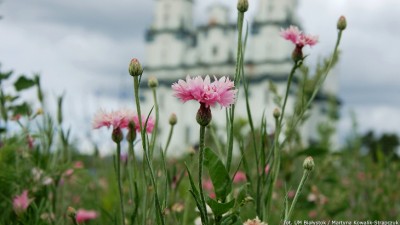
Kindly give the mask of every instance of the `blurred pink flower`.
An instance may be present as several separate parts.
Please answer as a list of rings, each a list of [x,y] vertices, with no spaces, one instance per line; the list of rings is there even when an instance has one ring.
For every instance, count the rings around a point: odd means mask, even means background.
[[[246,176],[244,172],[240,171],[238,171],[235,175],[233,179],[233,183],[239,183],[245,181],[246,181]]]
[[[64,174],[65,177],[70,177],[74,172],[74,170],[73,169],[69,169],[65,171]]]
[[[76,161],[73,166],[75,169],[82,169],[84,166],[83,162],[81,161]]]
[[[258,217],[257,217],[254,219],[250,220],[250,219],[244,222],[243,225],[268,225],[268,224],[261,221],[260,221]]]
[[[172,85],[172,89],[173,89],[175,93],[175,97],[179,98],[184,102],[191,100],[195,100],[200,103],[204,103],[206,107],[213,106],[217,103],[224,107],[228,107],[234,103],[235,99],[236,91],[234,88],[234,84],[229,78],[223,77],[218,80],[218,79],[214,77],[215,81],[211,83],[209,75],[207,75],[204,79],[199,76],[192,78],[189,76],[186,77],[186,81],[180,80]]]
[[[310,211],[309,211],[308,215],[311,219],[315,219],[316,218],[318,214],[317,211],[313,210],[312,210]]]
[[[151,133],[153,130],[155,123],[155,122],[154,118],[150,116],[148,119],[147,123],[146,130],[147,133]],[[138,115],[133,115],[133,121],[135,124],[135,130],[138,132],[140,132],[139,118]],[[148,116],[142,115],[142,126],[144,127],[146,123],[147,117]]]
[[[211,180],[208,179],[203,181],[203,185],[202,185],[204,189],[208,191],[212,191],[213,189],[213,185]]]
[[[121,162],[126,163],[128,159],[128,153],[121,153],[120,158]]]
[[[291,199],[292,197],[293,199],[296,193],[295,191],[291,190],[290,191],[289,190],[287,194],[288,198],[290,198]]]
[[[79,209],[76,213],[76,221],[79,223],[89,220],[91,220],[97,218],[98,216],[96,211],[90,210]]]
[[[18,215],[20,215],[24,213],[27,209],[32,200],[28,198],[28,190],[24,190],[21,195],[18,196],[18,195],[14,197],[13,202],[13,206],[14,212]]]
[[[215,199],[216,198],[216,194],[213,192],[212,191],[209,195],[210,198]]]
[[[266,175],[269,173],[270,169],[270,165],[268,163],[265,167],[264,171]]]
[[[125,110],[121,110],[109,112],[109,113],[102,109],[98,111],[94,117],[92,125],[95,130],[104,126],[108,128],[111,126],[115,129],[120,128],[126,128],[128,124],[129,120],[128,119],[129,111]]]
[[[285,39],[290,41],[298,47],[301,48],[307,45],[311,46],[315,45],[318,41],[318,36],[308,35],[299,30],[298,27],[292,25],[288,28],[284,30],[285,29],[281,29],[281,36]]]

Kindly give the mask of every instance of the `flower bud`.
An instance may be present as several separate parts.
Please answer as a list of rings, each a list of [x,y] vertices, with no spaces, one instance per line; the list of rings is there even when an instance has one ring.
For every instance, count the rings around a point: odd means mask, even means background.
[[[136,134],[135,125],[134,121],[130,121],[128,125],[128,132],[126,136],[127,141],[130,143],[134,142],[136,138]]]
[[[312,171],[313,170],[315,165],[314,162],[313,158],[310,156],[308,156],[304,161],[303,166],[304,170]]]
[[[337,29],[341,31],[342,31],[346,29],[347,23],[346,18],[344,16],[340,16],[340,17],[337,23]]]
[[[142,67],[139,61],[135,58],[133,58],[130,63],[129,66],[129,72],[131,76],[138,76],[142,75],[143,71]]]
[[[153,76],[149,78],[148,81],[148,85],[150,88],[154,88],[158,87],[158,81],[156,77]]]
[[[281,113],[280,112],[278,108],[275,108],[273,112],[273,114],[274,118],[278,119],[279,118]]]
[[[113,128],[112,136],[112,140],[116,143],[120,143],[123,139],[123,135],[122,131],[119,127],[114,129]]]
[[[76,210],[72,207],[68,207],[67,210],[67,216],[73,219],[75,219],[76,214]]]
[[[210,107],[206,107],[204,103],[201,103],[201,104],[196,116],[196,119],[199,125],[204,126],[206,126],[211,122],[212,116]]]
[[[292,53],[292,57],[293,61],[297,63],[298,61],[303,60],[303,57],[302,46],[296,45],[296,46]]]
[[[169,120],[169,124],[172,126],[176,124],[177,122],[177,117],[175,113],[172,113],[170,116]]]
[[[238,0],[237,8],[238,10],[239,11],[243,13],[247,11],[249,6],[248,0]]]

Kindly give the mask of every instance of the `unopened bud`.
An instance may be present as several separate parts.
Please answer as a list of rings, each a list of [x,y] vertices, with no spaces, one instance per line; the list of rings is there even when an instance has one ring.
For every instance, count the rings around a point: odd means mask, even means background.
[[[239,11],[243,13],[247,11],[249,6],[248,0],[238,0],[237,8],[238,10]]]
[[[131,76],[138,76],[142,75],[143,71],[142,67],[139,61],[135,58],[133,58],[130,63],[129,66],[129,72]]]
[[[177,117],[175,113],[172,113],[170,116],[169,120],[169,124],[172,126],[176,124],[177,122]]]
[[[136,138],[136,134],[135,125],[134,121],[130,121],[128,125],[128,132],[126,138],[129,143],[130,143],[134,142]]]
[[[150,88],[154,88],[158,87],[158,81],[156,77],[153,76],[149,78],[148,81],[148,85]]]
[[[275,117],[276,119],[279,118],[281,113],[280,112],[278,108],[275,108],[273,112],[274,119]]]
[[[123,139],[123,134],[120,128],[118,127],[114,129],[113,128],[112,136],[112,140],[116,143],[120,143]]]
[[[344,16],[340,16],[340,17],[337,23],[337,29],[342,31],[345,30],[347,26],[347,22],[345,17]]]
[[[315,165],[314,162],[313,158],[310,156],[308,156],[304,161],[303,166],[304,170],[312,171],[313,170]]]
[[[293,61],[297,63],[298,61],[303,60],[303,57],[302,46],[296,45],[296,46],[292,53],[292,57]]]
[[[204,103],[201,103],[201,105],[197,113],[196,118],[197,121],[199,125],[204,126],[206,126],[211,122],[212,116],[210,107],[206,107]]]
[[[73,219],[75,219],[76,214],[76,210],[72,207],[68,207],[67,210],[67,216]]]

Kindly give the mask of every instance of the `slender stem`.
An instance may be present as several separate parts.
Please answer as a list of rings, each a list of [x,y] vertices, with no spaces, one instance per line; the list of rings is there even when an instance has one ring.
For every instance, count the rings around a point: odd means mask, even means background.
[[[167,156],[167,152],[170,142],[171,138],[173,133],[174,125],[172,125],[171,124],[170,129],[166,145],[164,149],[165,153],[165,157]]]
[[[123,225],[124,223],[125,217],[123,199],[123,194],[121,180],[121,173],[120,169],[121,159],[121,147],[119,141],[117,144],[117,157],[116,155],[117,161],[117,175],[118,187],[119,191],[120,199],[121,216],[121,224]]]
[[[200,126],[200,134],[199,153],[199,177],[198,175],[199,183],[199,188],[200,192],[201,202],[205,216],[204,220],[206,220],[201,222],[206,225],[208,224],[207,217],[207,210],[206,205],[203,188],[202,181],[203,168],[204,152],[204,144],[205,130],[205,126]]]
[[[237,26],[238,32],[237,54],[236,61],[236,67],[235,72],[234,83],[236,87],[237,88],[240,77],[240,72],[243,65],[241,58],[242,58],[242,33],[243,27],[244,13],[239,11],[238,12]],[[233,125],[235,109],[235,105],[232,105],[229,111],[230,121],[229,127],[230,129],[229,134],[228,151],[226,167],[228,172],[230,171],[231,163],[232,159],[233,145]]]
[[[138,116],[141,136],[143,149],[144,153],[144,157],[145,159],[150,172],[151,181],[154,188],[155,202],[159,218],[161,221],[161,225],[165,225],[165,220],[162,211],[160,201],[159,202],[157,187],[155,179],[154,173],[151,162],[149,156],[149,149],[146,148],[147,141],[145,133],[146,131],[143,126],[142,123],[140,104],[139,95],[139,81],[138,76],[134,76],[134,88],[135,98]]]
[[[299,196],[310,173],[310,171],[308,170],[304,170],[302,178],[298,187],[294,198],[292,203],[288,214],[286,215],[285,220],[285,221],[290,220],[292,212],[293,212],[294,207],[296,204]]]
[[[296,70],[299,66],[296,61],[296,63],[293,66],[288,79],[286,90],[284,101],[282,108],[281,117],[280,115],[279,122],[279,126],[275,129],[279,129],[280,132],[282,124],[282,123],[284,116],[286,106],[288,97],[289,96],[290,88],[294,74]]]
[[[159,108],[157,99],[156,88],[152,88],[153,97],[155,110],[155,124],[154,126],[152,135],[150,145],[151,152],[150,154],[152,159],[154,148],[156,144],[156,139],[158,130],[159,114]]]

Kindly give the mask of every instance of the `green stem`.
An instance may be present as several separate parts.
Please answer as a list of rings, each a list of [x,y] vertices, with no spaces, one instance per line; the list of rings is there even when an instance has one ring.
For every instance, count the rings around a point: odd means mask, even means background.
[[[120,199],[121,216],[121,224],[123,225],[124,223],[125,218],[125,214],[123,200],[123,194],[121,180],[121,173],[120,169],[121,159],[121,147],[119,141],[117,144],[117,157],[116,155],[117,161],[117,175],[118,187],[119,191]]]
[[[172,125],[171,124],[170,129],[166,145],[164,149],[165,153],[165,157],[167,156],[167,152],[170,142],[171,138],[173,133],[174,125]]]
[[[243,66],[243,63],[241,59],[242,57],[242,32],[243,28],[244,12],[239,11],[238,14],[237,25],[238,33],[237,54],[236,61],[236,65],[234,81],[235,86],[238,86],[238,84],[240,76],[241,67]],[[228,147],[228,151],[226,167],[228,172],[230,171],[231,163],[232,159],[233,145],[233,125],[235,109],[235,105],[232,105],[229,111],[230,121],[230,127]]]
[[[290,208],[289,212],[285,217],[285,221],[286,221],[290,220],[294,207],[296,204],[299,196],[310,173],[310,171],[308,170],[304,170],[303,175],[297,190],[294,198]]]
[[[155,110],[155,124],[154,126],[152,135],[151,140],[150,147],[151,151],[150,155],[152,159],[154,148],[156,144],[156,139],[158,130],[159,114],[159,108],[157,99],[156,88],[152,88],[153,97]]]
[[[202,221],[202,224],[208,225],[207,214],[207,210],[206,205],[203,188],[202,181],[203,168],[204,152],[204,144],[205,130],[205,126],[200,126],[200,134],[199,153],[199,173],[198,177],[199,181],[199,188],[200,192],[201,202],[205,216],[204,221]]]
[[[143,127],[142,122],[140,105],[139,94],[139,81],[138,76],[134,76],[134,87],[135,99],[137,110],[140,128],[142,147],[143,145],[144,157],[145,159],[150,172],[151,180],[152,184],[154,188],[155,202],[158,214],[160,220],[162,225],[165,225],[165,222],[161,207],[161,206],[158,195],[157,187],[151,162],[150,163],[149,153],[149,149],[147,149],[146,145],[147,141],[145,133],[146,131]]]

